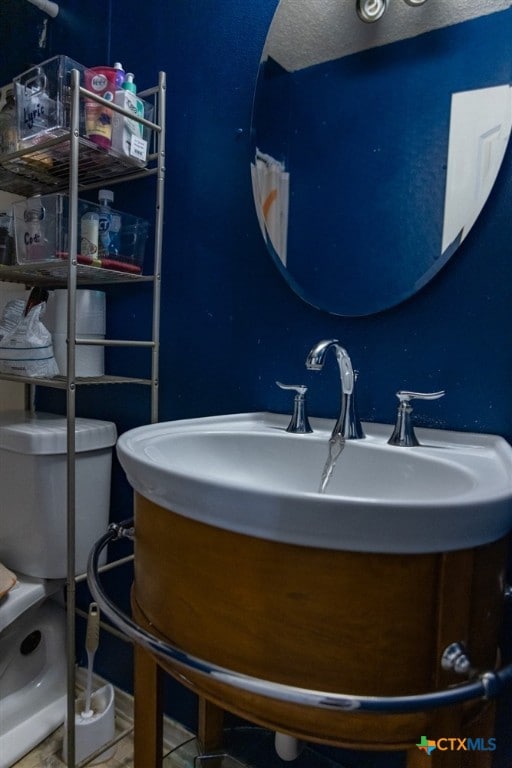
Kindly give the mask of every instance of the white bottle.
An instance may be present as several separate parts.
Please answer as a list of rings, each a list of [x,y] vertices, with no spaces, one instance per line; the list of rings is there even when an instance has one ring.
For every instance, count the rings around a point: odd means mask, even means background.
[[[90,257],[93,261],[98,260],[99,230],[99,214],[91,211],[84,214],[81,218],[80,247],[80,255]]]
[[[147,143],[144,137],[144,128],[142,124],[127,117],[114,113],[112,132],[112,149],[136,160],[147,161]],[[114,103],[130,112],[136,117],[144,117],[144,102],[138,96],[133,73],[127,73],[121,89],[116,91]]]

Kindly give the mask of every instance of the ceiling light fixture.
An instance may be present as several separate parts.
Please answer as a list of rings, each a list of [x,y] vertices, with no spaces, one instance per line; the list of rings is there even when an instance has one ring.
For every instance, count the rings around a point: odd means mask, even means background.
[[[388,0],[357,0],[356,5],[356,10],[358,15],[361,20],[368,23],[376,21],[381,18],[387,9]]]
[[[380,19],[384,14],[388,8],[389,0],[356,0],[356,10],[358,15],[361,20],[367,23],[372,23]],[[418,7],[424,4],[428,0],[403,0],[406,4],[412,7]]]

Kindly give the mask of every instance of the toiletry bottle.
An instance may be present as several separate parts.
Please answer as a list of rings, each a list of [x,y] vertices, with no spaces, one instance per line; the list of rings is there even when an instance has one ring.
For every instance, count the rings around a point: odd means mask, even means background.
[[[132,94],[132,97],[124,95],[130,103],[136,106],[131,108],[134,113],[138,116],[143,116],[143,111],[141,114],[141,108],[143,105],[138,103],[142,100],[134,98],[137,93],[137,89],[136,85],[134,81],[134,73],[126,73],[125,79],[123,83],[122,88],[128,94]]]
[[[85,108],[86,137],[105,149],[110,149],[112,141],[112,110],[105,106],[89,99],[85,99]],[[112,103],[115,97],[117,70],[112,67],[105,67],[99,66],[85,70],[84,77],[86,89]]]
[[[147,158],[147,143],[144,138],[144,127],[139,121],[117,114],[113,118],[112,148],[125,155],[144,162]],[[131,113],[137,118],[144,117],[144,101],[137,96],[137,90],[133,73],[127,73],[121,90],[116,92],[115,103]]]
[[[114,193],[110,190],[101,189],[98,194],[98,198],[100,207],[99,216],[99,246],[98,244],[100,258],[108,256],[110,244],[111,205],[114,198]]]
[[[6,90],[6,100],[4,105],[0,111],[0,155],[8,154],[17,150],[17,136],[16,113],[16,107],[13,87]]]
[[[98,260],[99,236],[99,225],[100,217],[98,213],[94,211],[90,211],[81,216],[80,247],[80,254],[91,258],[93,262]]]
[[[120,214],[114,212],[111,214],[110,233],[109,256],[118,256],[120,251],[120,235],[122,223],[121,216]]]
[[[116,91],[120,89],[122,85],[125,80],[125,72],[121,63],[116,61],[113,66],[116,71],[115,83]]]
[[[100,259],[119,254],[119,241],[121,225],[121,216],[116,212],[112,211],[111,205],[114,199],[114,193],[110,190],[101,189],[98,194],[100,207],[99,216],[99,238],[98,249]]]

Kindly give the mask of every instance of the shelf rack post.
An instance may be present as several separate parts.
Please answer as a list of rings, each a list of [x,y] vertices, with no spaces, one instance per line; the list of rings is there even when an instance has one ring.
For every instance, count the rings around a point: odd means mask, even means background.
[[[69,191],[68,239],[69,249],[68,265],[67,342],[67,389],[67,536],[67,637],[66,641],[67,655],[67,744],[68,766],[75,767],[75,647],[76,643],[75,622],[76,598],[75,573],[75,509],[76,485],[75,478],[76,438],[75,434],[76,412],[75,350],[76,328],[76,298],[77,264],[79,135],[80,95],[80,82],[78,70],[72,70],[71,75],[70,162]]]
[[[76,641],[75,620],[77,612],[76,587],[76,387],[85,384],[135,384],[150,385],[151,398],[150,415],[152,423],[159,420],[159,348],[165,166],[165,128],[166,74],[160,71],[158,85],[140,92],[141,97],[154,96],[158,122],[135,118],[153,133],[150,166],[134,169],[131,161],[112,155],[107,166],[104,153],[80,134],[80,99],[87,98],[103,103],[103,99],[81,87],[79,70],[72,70],[70,74],[69,130],[61,135],[48,137],[43,141],[0,158],[0,185],[7,191],[24,196],[68,191],[68,253],[66,265],[55,258],[41,263],[25,263],[2,267],[1,281],[52,287],[67,287],[67,370],[65,375],[52,378],[23,376],[12,373],[0,373],[0,379],[23,383],[25,387],[25,406],[27,410],[34,410],[34,388],[40,386],[66,390],[67,451],[66,488],[66,536],[67,550],[66,573],[66,628],[67,676],[66,737],[68,768],[77,768],[75,724],[76,672]],[[152,276],[135,275],[79,264],[79,190],[94,189],[104,185],[107,179],[112,184],[131,181],[149,176],[156,177],[154,265]],[[78,285],[134,282],[153,280],[153,303],[151,341],[77,338],[76,302]],[[76,377],[76,349],[79,344],[110,346],[151,348],[151,378],[144,378],[106,375],[84,379]],[[105,102],[105,106],[127,118],[135,119],[130,112],[116,105]],[[47,168],[48,154],[52,159],[51,172]]]
[[[151,422],[154,423],[158,421],[159,406],[158,401],[159,377],[159,345],[160,323],[161,283],[161,270],[163,238],[164,189],[165,175],[165,141],[166,119],[165,106],[166,76],[165,72],[159,72],[157,106],[158,110],[157,121],[161,130],[156,134],[157,150],[156,205],[155,218],[154,266],[152,336],[153,344],[152,350],[151,385]]]

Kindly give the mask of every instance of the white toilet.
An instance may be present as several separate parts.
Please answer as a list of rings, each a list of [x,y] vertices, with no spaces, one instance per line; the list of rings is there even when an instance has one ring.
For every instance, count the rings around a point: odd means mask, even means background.
[[[67,559],[67,471],[66,467],[67,431],[65,417],[44,413],[33,414],[17,411],[0,414],[0,563],[16,574],[17,582],[0,600],[0,768],[8,768],[44,739],[64,721],[66,710],[66,669],[65,616],[62,588],[66,577]],[[76,455],[76,574],[85,572],[89,552],[94,542],[105,532],[108,525],[112,447],[117,439],[114,423],[90,419],[76,418]]]

